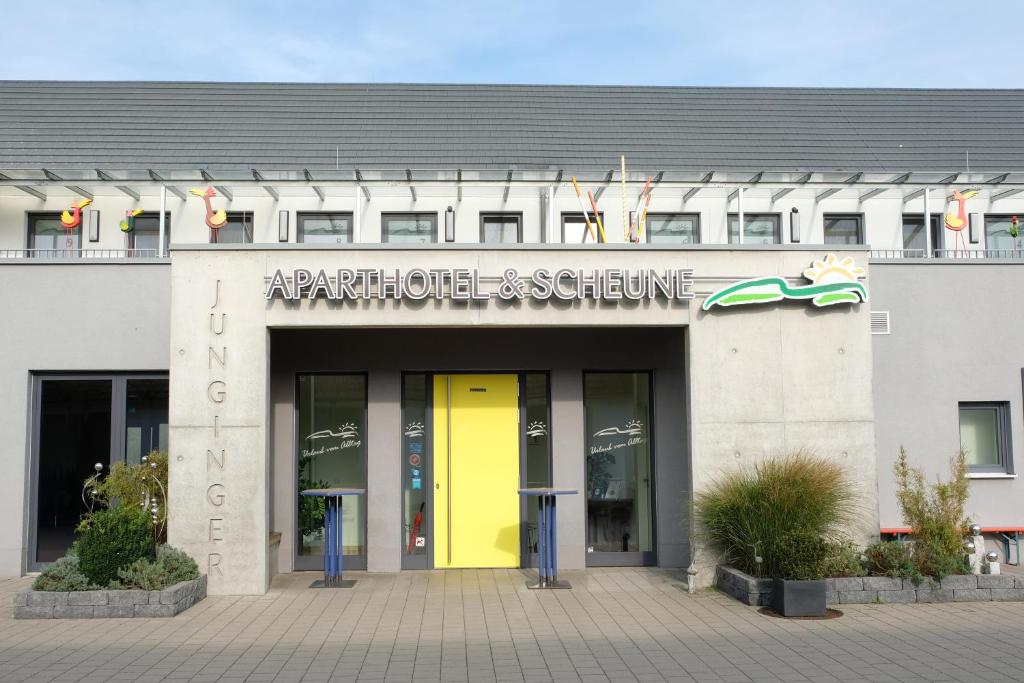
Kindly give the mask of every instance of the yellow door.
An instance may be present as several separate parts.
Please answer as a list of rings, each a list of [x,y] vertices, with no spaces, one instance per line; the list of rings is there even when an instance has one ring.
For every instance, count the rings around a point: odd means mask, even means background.
[[[433,459],[434,503],[434,565],[439,568],[518,567],[520,532],[519,477],[518,376],[485,374],[434,376],[434,455]]]

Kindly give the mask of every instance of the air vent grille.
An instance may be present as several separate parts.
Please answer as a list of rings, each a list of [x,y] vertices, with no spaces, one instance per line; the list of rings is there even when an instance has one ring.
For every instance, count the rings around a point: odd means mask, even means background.
[[[871,311],[870,316],[871,334],[884,335],[890,334],[890,315],[889,311]]]

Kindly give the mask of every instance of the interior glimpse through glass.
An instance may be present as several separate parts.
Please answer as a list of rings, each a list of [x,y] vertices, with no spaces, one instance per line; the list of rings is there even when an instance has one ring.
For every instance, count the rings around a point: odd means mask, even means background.
[[[323,556],[324,499],[298,496],[298,492],[308,488],[350,487],[352,488],[366,488],[366,376],[346,374],[300,374],[298,378],[297,452],[298,451],[298,491],[296,491],[298,501],[298,556]],[[365,555],[365,522],[366,496],[346,497],[342,509],[343,555]]]
[[[169,396],[167,379],[129,379],[126,383],[126,404],[125,459],[130,464],[136,464],[141,461],[141,457],[155,451],[166,451],[168,443],[168,414]]]
[[[422,373],[404,375],[404,400],[402,444],[403,494],[402,514],[403,518],[403,536],[402,541],[403,553],[410,556],[426,556],[428,551],[428,530],[433,522],[427,519],[428,455],[428,423],[427,412],[428,406],[427,375]]]
[[[550,446],[550,432],[548,375],[544,373],[527,373],[525,377],[525,446],[526,465],[523,485],[527,488],[551,487]],[[535,497],[527,497],[526,502],[526,545],[528,553],[536,553],[538,542],[538,511]]]
[[[587,553],[647,552],[652,550],[650,375],[643,372],[602,372],[584,374],[584,399],[586,419]]]

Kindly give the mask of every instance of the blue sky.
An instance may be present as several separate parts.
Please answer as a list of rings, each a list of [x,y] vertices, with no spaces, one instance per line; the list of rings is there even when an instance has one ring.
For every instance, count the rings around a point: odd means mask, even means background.
[[[780,86],[1017,87],[1024,85],[1021,32],[1024,2],[972,3],[864,0],[860,2],[800,1],[705,3],[681,2],[407,2],[399,0],[348,2],[200,2],[0,0],[0,79],[506,83]]]

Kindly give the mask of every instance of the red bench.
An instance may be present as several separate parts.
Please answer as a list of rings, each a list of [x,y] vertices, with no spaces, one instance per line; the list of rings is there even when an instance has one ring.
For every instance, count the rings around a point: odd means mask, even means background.
[[[1024,527],[982,527],[982,533],[995,535],[999,536],[1003,546],[1006,563],[1019,566],[1021,563],[1020,534],[1024,533]],[[880,528],[880,536],[893,536],[898,540],[902,541],[905,536],[912,535],[912,529],[907,527]],[[1010,562],[1010,552],[1011,544],[1014,548],[1015,562]]]

